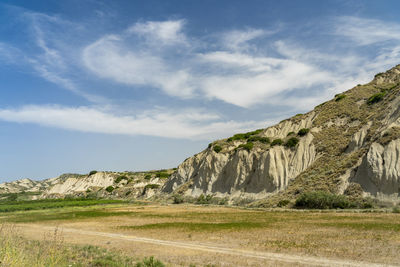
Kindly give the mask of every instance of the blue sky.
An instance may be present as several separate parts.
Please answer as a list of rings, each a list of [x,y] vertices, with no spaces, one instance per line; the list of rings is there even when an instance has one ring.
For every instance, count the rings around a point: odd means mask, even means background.
[[[97,1],[91,0],[37,1],[1,0],[0,5],[0,182],[27,177],[38,179],[53,177],[66,172],[85,173],[91,170],[144,170],[175,167],[186,158],[203,149],[213,140],[230,136],[234,133],[268,126],[296,113],[305,112],[336,94],[372,79],[373,75],[400,63],[400,1],[394,1],[199,1]]]

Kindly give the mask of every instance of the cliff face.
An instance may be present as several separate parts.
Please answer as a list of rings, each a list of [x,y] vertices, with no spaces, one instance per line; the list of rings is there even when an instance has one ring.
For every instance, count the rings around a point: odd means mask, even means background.
[[[202,194],[216,194],[221,197],[226,195],[259,198],[265,197],[272,193],[286,188],[290,180],[309,167],[314,161],[316,157],[316,151],[313,142],[313,135],[309,134],[301,139],[295,148],[289,148],[282,146],[274,146],[267,150],[259,149],[255,149],[248,151],[244,149],[235,151],[236,144],[229,148],[228,153],[217,153],[211,149],[208,149],[187,160],[179,166],[177,172],[172,175],[164,188],[164,192],[172,192],[184,183],[191,183],[191,187],[185,193],[194,196],[198,196]],[[265,132],[274,132],[276,137],[286,136],[290,132],[299,130],[300,125],[289,125],[286,123],[275,128],[270,128]],[[243,142],[236,142],[237,146]]]
[[[275,195],[293,196],[304,191],[317,190],[326,190],[342,194],[350,183],[359,183],[367,196],[399,198],[400,185],[400,64],[385,73],[377,74],[373,81],[365,85],[359,85],[318,106],[312,112],[297,115],[274,126],[248,133],[234,135],[233,137],[213,142],[208,148],[183,162],[163,187],[164,193],[181,193],[195,197],[204,194],[212,194],[216,196],[247,197],[259,199]]]
[[[370,148],[367,154],[363,157],[362,162],[358,168],[352,180],[353,181],[360,184],[365,191],[377,196],[387,196],[398,197],[400,190],[400,139],[395,139],[385,146],[378,143],[373,143]]]

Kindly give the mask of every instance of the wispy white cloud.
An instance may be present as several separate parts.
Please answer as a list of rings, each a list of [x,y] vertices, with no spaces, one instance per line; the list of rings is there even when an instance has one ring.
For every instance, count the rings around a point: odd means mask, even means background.
[[[150,86],[158,88],[170,95],[182,98],[189,98],[200,97],[219,100],[242,107],[250,107],[257,104],[268,103],[268,99],[273,95],[298,88],[308,87],[325,82],[328,75],[324,70],[320,70],[307,62],[303,62],[274,57],[262,54],[256,54],[248,49],[250,40],[266,35],[266,31],[254,29],[241,31],[237,30],[226,33],[221,38],[222,46],[216,49],[201,53],[196,51],[197,44],[195,40],[185,48],[180,48],[180,53],[170,56],[170,50],[163,52],[163,42],[156,49],[141,43],[141,39],[133,39],[137,42],[131,42],[132,35],[139,35],[150,32],[154,42],[161,38],[168,40],[166,32],[178,40],[194,40],[181,33],[182,21],[166,22],[153,22],[136,24],[128,30],[129,34],[122,33],[103,37],[85,48],[83,54],[83,61],[87,68],[101,77],[112,79],[117,82],[135,86]],[[169,28],[160,34],[158,28]]]
[[[250,47],[249,41],[251,41],[260,37],[264,36],[268,34],[272,34],[274,32],[260,29],[248,29],[246,30],[233,30],[222,34],[222,44],[226,47],[231,50],[236,50],[240,51],[244,50],[248,50]]]
[[[145,38],[148,43],[152,45],[160,45],[160,41],[164,45],[181,44],[185,44],[187,41],[185,34],[182,31],[185,21],[183,20],[169,20],[165,21],[149,21],[141,23],[137,23],[130,27],[127,31],[129,33],[133,33],[141,36]]]
[[[23,51],[25,50],[4,43],[0,43],[0,59],[3,59],[5,63],[23,66],[29,65],[37,75],[48,81],[87,99],[91,102],[103,102],[106,100],[102,97],[88,93],[80,89],[73,80],[67,76],[71,66],[65,61],[69,60],[55,45],[50,43],[56,43],[62,41],[57,39],[60,29],[68,27],[79,27],[79,26],[55,16],[51,16],[40,13],[25,11],[20,15],[29,25],[30,34],[33,39],[33,43],[37,49],[35,53]],[[50,26],[58,29],[57,34],[53,31],[49,30]]]
[[[137,135],[145,135],[174,138],[201,139],[209,140],[211,138],[218,138],[229,135],[233,132],[242,131],[265,126],[267,122],[259,122],[251,121],[241,122],[229,120],[224,122],[219,115],[205,112],[204,110],[189,109],[179,110],[162,110],[156,109],[146,111],[136,116],[116,115],[109,111],[94,107],[33,106],[25,106],[15,109],[0,109],[0,120],[22,123],[32,123],[47,126],[83,132],[110,134]]]
[[[43,125],[83,131],[122,134],[142,134],[169,137],[197,138],[214,136],[218,137],[249,127],[258,127],[256,122],[243,123],[229,120],[229,116],[217,117],[210,111],[186,109],[195,101],[200,107],[203,100],[222,101],[239,107],[260,110],[262,106],[269,106],[270,111],[277,106],[286,106],[295,111],[311,109],[315,105],[332,97],[335,93],[346,90],[359,83],[368,82],[375,74],[400,62],[400,25],[383,21],[350,17],[334,18],[334,23],[314,26],[323,28],[329,37],[346,44],[345,49],[329,43],[310,47],[303,42],[281,34],[279,38],[274,35],[277,31],[250,28],[232,30],[215,35],[201,36],[196,38],[185,33],[186,20],[146,21],[136,23],[124,30],[101,36],[75,51],[81,58],[78,64],[97,78],[108,79],[138,90],[146,90],[150,87],[155,88],[168,95],[179,99],[182,109],[170,108],[167,103],[163,110],[152,110],[131,116],[116,115],[115,110],[104,110],[93,107],[74,108],[55,106],[39,107],[35,106],[1,110],[3,120],[37,123]],[[71,60],[58,47],[47,27],[47,23],[64,24],[59,18],[31,15],[34,41],[41,52],[25,59],[41,77],[95,102],[95,97],[77,87],[78,82],[68,75],[76,66],[71,66]],[[11,51],[9,46],[0,43],[0,55],[5,60],[5,50]],[[360,45],[375,50],[372,54],[360,51]],[[222,114],[227,113],[216,105],[214,110]],[[85,123],[92,125],[89,129],[84,127]],[[207,119],[198,120],[201,115]],[[23,57],[23,53],[13,51]],[[101,122],[108,122],[109,127]],[[84,122],[80,122],[79,115]]]
[[[337,35],[344,36],[354,41],[360,45],[368,45],[378,43],[380,43],[391,40],[400,40],[400,25],[396,23],[386,22],[381,20],[373,19],[369,19],[357,17],[347,16],[338,17],[335,23],[335,32]]]

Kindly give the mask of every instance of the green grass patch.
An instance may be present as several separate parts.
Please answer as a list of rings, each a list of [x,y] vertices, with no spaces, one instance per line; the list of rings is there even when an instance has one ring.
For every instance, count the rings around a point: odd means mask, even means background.
[[[378,231],[389,231],[400,232],[400,223],[382,222],[363,222],[358,221],[354,222],[336,222],[318,223],[318,225],[330,227],[341,228],[348,228],[357,230]]]
[[[121,200],[109,200],[103,199],[105,200],[89,199],[46,199],[44,200],[17,201],[13,202],[9,201],[4,202],[0,202],[0,212],[8,212],[19,211],[36,210],[49,209],[69,207],[83,207],[88,206],[109,204],[120,203],[125,203]]]
[[[239,149],[242,148],[248,151],[251,151],[253,149],[254,145],[252,142],[247,142],[249,143],[239,145],[238,147]]]
[[[188,231],[209,231],[232,230],[246,230],[250,229],[267,227],[269,224],[258,222],[251,222],[245,221],[247,222],[232,222],[210,223],[188,222],[170,222],[162,223],[148,224],[136,226],[122,226],[120,227],[126,229],[139,230],[165,229],[180,229]]]
[[[375,103],[380,102],[384,98],[387,93],[386,91],[382,91],[384,92],[377,93],[368,98],[367,103],[369,105],[371,105]]]
[[[95,218],[103,217],[122,216],[134,214],[133,212],[116,212],[104,210],[100,210],[94,209],[96,210],[76,210],[68,211],[58,210],[50,212],[41,212],[19,213],[15,213],[10,216],[5,218],[7,222],[22,223],[30,222],[51,221],[61,220],[64,221],[77,220]]]

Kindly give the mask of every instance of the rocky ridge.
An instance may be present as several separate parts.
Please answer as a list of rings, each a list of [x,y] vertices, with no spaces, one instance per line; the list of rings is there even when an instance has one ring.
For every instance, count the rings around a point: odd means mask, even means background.
[[[6,197],[12,194],[23,194],[27,195],[28,199],[47,198],[62,198],[67,196],[76,197],[109,198],[141,198],[145,199],[151,197],[160,191],[160,190],[173,170],[163,170],[143,172],[98,172],[94,171],[87,175],[75,174],[64,174],[58,177],[39,181],[35,181],[28,179],[23,179],[12,182],[0,184],[0,200],[2,195]]]
[[[216,141],[210,144],[208,148],[183,162],[163,187],[164,193],[177,193],[194,197],[208,194],[221,197],[242,197],[261,200],[272,205],[282,199],[292,199],[297,195],[305,191],[322,190],[338,194],[347,193],[346,189],[356,183],[361,186],[364,196],[371,196],[386,199],[398,199],[400,192],[400,64],[387,72],[378,74],[370,83],[357,86],[316,107],[307,114],[299,114],[274,126]]]

